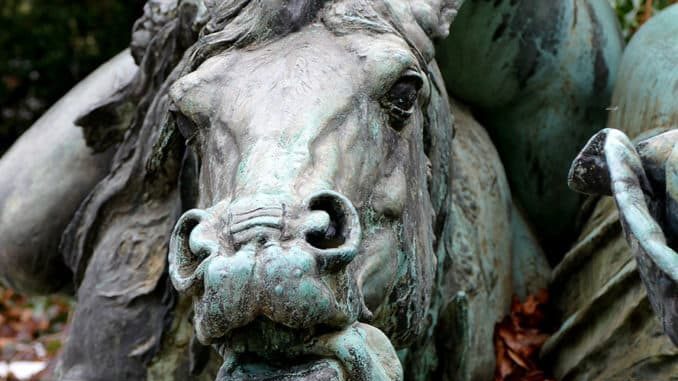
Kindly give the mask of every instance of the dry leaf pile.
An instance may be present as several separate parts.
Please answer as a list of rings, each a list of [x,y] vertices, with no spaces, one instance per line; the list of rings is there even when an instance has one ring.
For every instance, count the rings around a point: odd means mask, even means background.
[[[541,290],[538,294],[529,296],[525,302],[521,303],[518,298],[514,296],[511,308],[511,313],[495,326],[494,340],[496,359],[495,381],[556,381],[540,368],[538,358],[540,349],[548,338],[553,320],[549,318],[548,307],[549,296],[547,290]]]
[[[12,368],[17,369],[21,367],[34,366],[42,363],[46,366],[56,355],[61,348],[71,303],[67,298],[57,296],[28,298],[18,294],[11,290],[0,288],[0,366],[5,368],[3,373]],[[0,380],[14,380],[19,378],[10,371],[8,375],[0,375]],[[28,380],[40,380],[48,369],[34,376]]]

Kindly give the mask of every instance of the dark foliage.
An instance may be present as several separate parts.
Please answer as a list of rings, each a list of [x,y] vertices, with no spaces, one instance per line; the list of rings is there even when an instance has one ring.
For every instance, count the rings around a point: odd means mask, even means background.
[[[0,154],[52,104],[96,67],[128,45],[133,22],[141,15],[144,0],[1,0],[0,5],[0,83]]]

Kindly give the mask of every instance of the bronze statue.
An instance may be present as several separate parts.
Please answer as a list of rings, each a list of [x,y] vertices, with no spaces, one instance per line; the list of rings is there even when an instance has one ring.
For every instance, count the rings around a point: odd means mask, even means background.
[[[546,286],[551,276],[537,237],[513,200],[502,163],[487,133],[466,106],[450,98],[435,58],[434,43],[442,43],[462,1],[354,0],[335,1],[149,0],[144,15],[134,26],[131,48],[101,68],[48,113],[0,161],[0,173],[10,174],[16,181],[0,186],[0,280],[20,290],[39,292],[77,289],[77,305],[69,339],[59,362],[59,380],[489,380],[494,372],[493,325],[505,315],[513,293],[524,295]],[[609,90],[601,61],[590,60],[600,95]],[[523,9],[508,1],[492,2],[499,8]],[[49,141],[36,138],[49,132],[55,137]],[[600,8],[581,7],[582,12],[600,12]],[[609,68],[616,66],[613,48]],[[606,44],[593,47],[594,56]]]

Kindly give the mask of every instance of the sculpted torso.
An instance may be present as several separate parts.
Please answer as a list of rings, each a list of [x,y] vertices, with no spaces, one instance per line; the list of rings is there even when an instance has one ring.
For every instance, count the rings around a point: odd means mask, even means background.
[[[71,278],[79,299],[69,341],[59,362],[59,380],[159,379],[234,380],[489,380],[494,373],[493,325],[505,315],[512,295],[533,292],[546,285],[550,272],[530,228],[513,204],[504,169],[487,133],[466,107],[448,97],[434,57],[433,40],[444,38],[460,4],[455,1],[166,1],[149,2],[144,17],[135,25],[132,50],[138,69],[126,78],[100,68],[100,75],[121,86],[92,99],[86,110],[53,109],[70,115],[62,136],[70,140],[76,118],[83,127],[87,144],[109,160],[110,166],[100,167],[95,159],[80,162],[93,167],[90,183],[78,182],[71,207],[50,228],[49,259],[65,269],[63,279]],[[0,253],[0,260],[11,261],[16,275],[0,273],[14,288],[43,291],[63,286],[32,275],[35,267],[16,262],[35,263],[43,254],[22,246],[28,254]],[[82,137],[71,151],[80,154],[89,150]],[[11,154],[0,161],[1,166],[17,165]],[[63,192],[55,188],[48,197],[57,197]],[[19,142],[16,151],[33,143]]]

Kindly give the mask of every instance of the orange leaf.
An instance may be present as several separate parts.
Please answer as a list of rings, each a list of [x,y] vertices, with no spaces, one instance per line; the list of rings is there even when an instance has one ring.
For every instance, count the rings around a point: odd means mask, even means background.
[[[516,296],[512,299],[511,314],[495,325],[494,341],[496,358],[495,381],[555,381],[547,379],[546,375],[538,366],[538,360],[539,351],[549,336],[545,330],[547,320],[549,296],[546,290],[542,290],[536,294],[529,296],[522,304]]]

